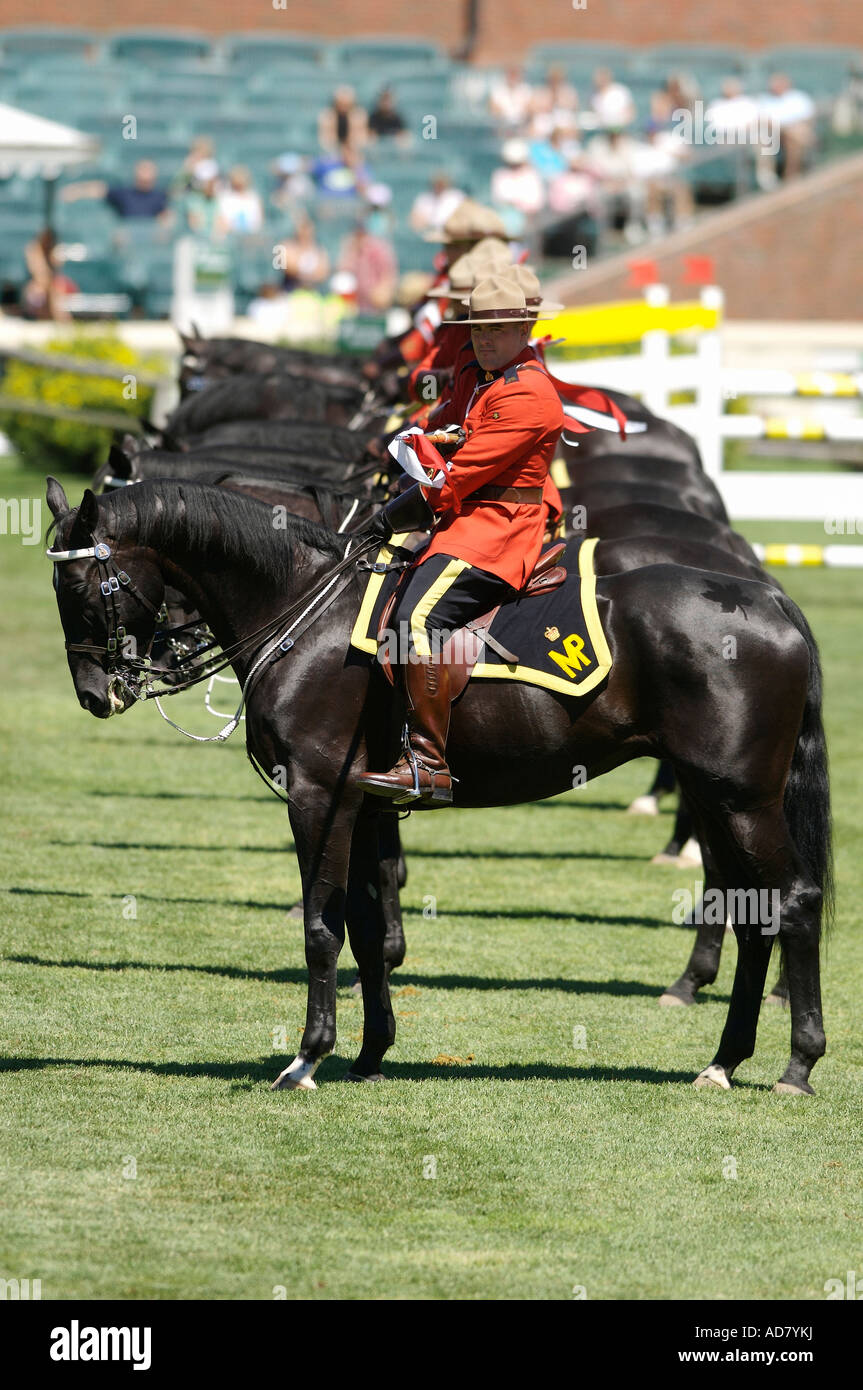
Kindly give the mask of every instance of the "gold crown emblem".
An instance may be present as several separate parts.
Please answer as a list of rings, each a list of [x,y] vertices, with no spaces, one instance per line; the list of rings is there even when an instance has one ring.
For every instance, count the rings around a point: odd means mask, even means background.
[[[560,636],[560,630],[555,626],[550,626],[545,629],[545,636],[548,640],[553,642],[557,641]]]

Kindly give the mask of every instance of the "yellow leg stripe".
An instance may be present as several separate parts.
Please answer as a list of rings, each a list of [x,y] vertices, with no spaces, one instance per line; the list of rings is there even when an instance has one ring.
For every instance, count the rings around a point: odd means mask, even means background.
[[[430,657],[431,653],[425,623],[432,608],[464,571],[472,568],[466,561],[454,559],[449,562],[436,581],[432,584],[411,613],[410,622],[415,651],[419,657]]]
[[[559,456],[552,460],[550,468],[550,472],[552,480],[559,489],[571,487],[572,483],[571,477],[565,459]]]

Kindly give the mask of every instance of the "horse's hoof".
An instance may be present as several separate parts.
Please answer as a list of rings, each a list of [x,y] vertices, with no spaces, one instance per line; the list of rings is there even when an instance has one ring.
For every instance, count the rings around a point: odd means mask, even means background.
[[[367,1083],[378,1083],[386,1080],[380,1072],[367,1075],[360,1075],[349,1071],[345,1075],[344,1080],[348,1082]]]
[[[713,1088],[727,1090],[731,1090],[731,1082],[723,1067],[712,1064],[693,1081],[694,1088]]]
[[[314,1090],[318,1087],[314,1079],[314,1073],[318,1065],[318,1061],[310,1061],[298,1056],[288,1067],[283,1070],[271,1086],[271,1090],[289,1089]]]
[[[666,991],[660,997],[658,1001],[659,1005],[665,1007],[688,1007],[687,1002],[678,996],[672,993]]]
[[[701,867],[703,863],[700,845],[696,839],[691,838],[685,842],[676,858],[676,863],[679,868]]]
[[[647,794],[638,797],[633,801],[627,809],[627,814],[632,815],[657,816],[659,812],[659,805],[658,798],[652,795]]]
[[[815,1094],[813,1088],[807,1084],[800,1086],[788,1082],[778,1081],[772,1089],[774,1094],[800,1096],[810,1096]]]
[[[677,866],[678,861],[676,855],[668,854],[665,850],[653,856],[649,863],[652,865],[664,865]]]
[[[289,1076],[285,1070],[272,1084],[270,1089],[275,1091],[282,1089],[294,1090],[298,1089],[307,1090],[313,1090],[317,1089],[317,1084],[312,1077],[308,1077],[297,1080],[295,1080]]]

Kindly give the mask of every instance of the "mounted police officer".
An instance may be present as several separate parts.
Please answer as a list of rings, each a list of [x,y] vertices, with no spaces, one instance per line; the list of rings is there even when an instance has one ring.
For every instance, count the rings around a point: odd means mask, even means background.
[[[518,285],[506,275],[493,275],[477,284],[468,303],[473,350],[478,364],[463,427],[464,438],[447,469],[440,455],[442,485],[436,488],[419,484],[386,506],[379,517],[384,533],[430,525],[433,513],[439,518],[430,542],[404,583],[393,618],[395,630],[409,634],[401,655],[408,699],[408,747],[389,773],[365,773],[357,779],[367,792],[404,804],[417,801],[437,807],[452,802],[452,780],[445,753],[450,714],[449,670],[440,659],[440,637],[512,597],[526,585],[541,552],[546,520],[543,489],[564,422],[563,409],[554,386],[528,344],[534,318]],[[429,450],[423,449],[423,464],[429,461]]]

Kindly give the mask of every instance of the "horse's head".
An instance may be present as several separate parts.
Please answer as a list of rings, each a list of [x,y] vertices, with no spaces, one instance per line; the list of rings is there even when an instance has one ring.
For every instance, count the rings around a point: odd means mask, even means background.
[[[115,533],[116,528],[111,506],[86,489],[80,506],[72,511],[60,483],[49,477],[46,497],[57,526],[48,555],[54,559],[54,583],[72,679],[81,705],[97,717],[106,718],[129,707],[137,697],[139,683],[147,665],[165,594],[164,582],[154,553]]]

